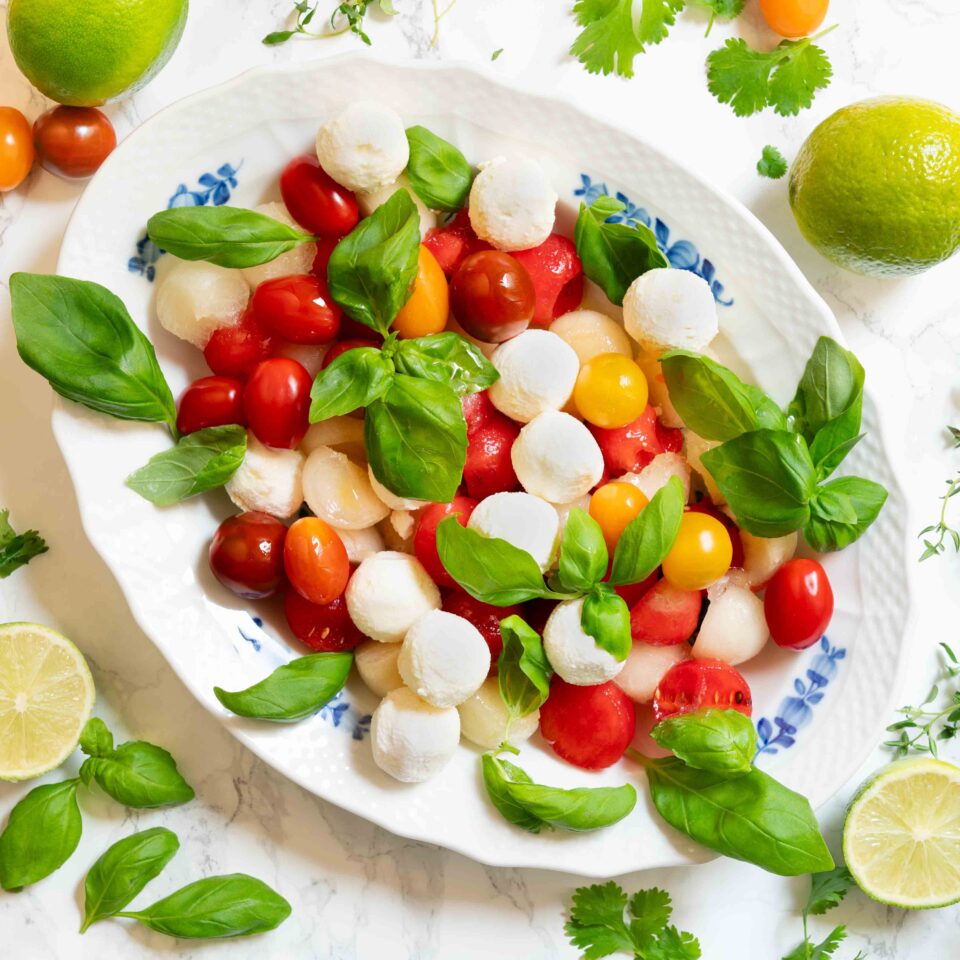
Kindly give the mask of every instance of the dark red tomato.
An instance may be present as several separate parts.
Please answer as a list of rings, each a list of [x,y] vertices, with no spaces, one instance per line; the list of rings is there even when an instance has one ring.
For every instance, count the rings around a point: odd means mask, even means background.
[[[535,289],[535,309],[531,325],[537,327],[548,327],[554,319],[579,307],[583,297],[584,280],[582,264],[573,241],[559,234],[553,233],[539,246],[526,250],[514,252],[513,256],[527,271]]]
[[[523,266],[511,255],[497,251],[485,251],[470,255],[461,263],[451,281],[450,292],[452,312],[463,329],[473,337],[486,342],[503,342],[526,330],[534,315],[535,293],[532,281]]]
[[[340,238],[350,232],[356,225],[359,219],[358,205],[353,193],[333,180],[320,166],[316,156],[304,155],[290,161],[282,172],[280,179],[281,196],[292,217],[306,230],[323,237]]]
[[[448,516],[456,516],[461,525],[466,527],[470,515],[477,504],[476,500],[458,495],[449,503],[433,503],[427,506],[420,515],[414,535],[413,545],[415,554],[436,584],[446,587],[455,587],[456,583],[441,563],[436,544],[436,529],[440,522]]]
[[[341,340],[334,344],[326,354],[321,365],[321,369],[328,367],[336,358],[353,349],[367,347],[371,347],[379,349],[382,345],[382,341],[370,339],[348,339],[346,340]]]
[[[468,494],[478,501],[495,493],[518,490],[520,486],[512,463],[511,449],[520,431],[520,425],[499,413],[496,418],[492,418],[468,436],[468,444],[463,479]]]
[[[692,637],[698,626],[702,605],[703,593],[697,590],[682,590],[663,578],[651,586],[631,607],[631,631],[634,641],[655,645],[675,645],[685,643]]]
[[[500,621],[512,615],[523,616],[523,611],[520,605],[513,605],[502,607],[491,605],[475,599],[460,589],[444,594],[442,606],[443,610],[464,618],[474,625],[483,637],[489,648],[491,659],[490,675],[496,675],[498,666],[498,660],[502,651],[503,643],[500,627]]]
[[[705,497],[696,503],[686,508],[690,511],[704,513],[718,520],[726,529],[730,537],[732,546],[732,558],[730,566],[734,568],[743,568],[744,554],[741,534],[739,528],[734,521],[714,504],[709,497]]]
[[[248,425],[258,439],[266,445],[281,448],[295,448],[307,431],[312,379],[301,364],[289,358],[277,357],[265,360],[258,364],[249,378],[244,391],[244,408]]]
[[[188,387],[181,398],[177,418],[177,429],[179,433],[185,435],[207,427],[235,424],[244,425],[243,392],[244,386],[241,380],[220,376],[209,376],[197,380]]]
[[[617,762],[631,742],[635,731],[635,708],[633,702],[612,682],[591,686],[574,686],[555,676],[551,684],[549,697],[540,709],[540,732],[561,758],[574,765],[589,770],[603,769]]]
[[[431,228],[422,242],[434,256],[447,278],[450,279],[467,256],[480,251],[492,249],[488,243],[477,237],[470,223],[468,210],[464,208],[458,212],[451,222],[443,226]]]
[[[316,276],[324,280],[327,280],[327,271],[329,260],[334,249],[339,242],[338,238],[320,238],[316,243],[316,253],[311,268],[311,273]]]
[[[204,350],[204,356],[209,367],[215,374],[243,379],[249,376],[259,362],[271,356],[274,344],[271,334],[261,326],[253,314],[252,309],[248,308],[235,326],[221,327],[214,331]]]
[[[656,456],[666,451],[658,433],[658,423],[654,408],[649,404],[639,418],[622,427],[606,429],[587,424],[601,448],[607,473],[614,478],[629,472],[638,472],[648,465]]]
[[[798,650],[806,649],[818,641],[827,629],[833,614],[834,598],[830,582],[821,564],[814,560],[799,558],[789,561],[779,568],[767,584],[764,605],[765,616],[772,638],[778,646]]]
[[[95,108],[89,107],[58,106],[42,114],[33,125],[34,146],[37,158],[42,167],[55,175],[68,179],[84,179],[93,175],[116,146],[117,140],[113,126],[105,114]]]
[[[503,416],[493,405],[486,390],[466,395],[461,400],[464,416],[467,426],[468,436],[472,436],[476,431],[489,422]]]
[[[334,339],[339,331],[342,311],[329,294],[325,281],[311,274],[275,278],[260,284],[255,290],[251,303],[254,315],[261,325],[276,335],[291,342],[303,344],[325,344]]]
[[[312,603],[321,605],[333,602],[345,590],[350,574],[349,562],[345,546],[335,530],[319,517],[304,517],[295,521],[288,530],[284,546],[284,568],[292,587]]]
[[[657,583],[659,579],[659,570],[654,570],[646,579],[638,583],[615,586],[615,591],[627,604],[631,608],[637,604]]]
[[[298,640],[315,652],[337,652],[353,650],[365,637],[350,619],[345,600],[342,595],[325,605],[313,603],[306,599],[294,588],[286,592],[284,600],[284,611],[289,627]]]
[[[283,523],[268,514],[259,512],[247,512],[227,519],[221,523],[214,536],[209,549],[209,560],[212,572],[223,585],[239,596],[254,599],[266,597],[274,593],[284,580],[283,550],[287,529]]]
[[[652,705],[654,719],[657,724],[669,716],[688,713],[703,709],[734,709],[750,717],[752,710],[752,696],[746,680],[736,669],[720,660],[704,659],[693,659],[676,664],[666,672],[654,693]]]

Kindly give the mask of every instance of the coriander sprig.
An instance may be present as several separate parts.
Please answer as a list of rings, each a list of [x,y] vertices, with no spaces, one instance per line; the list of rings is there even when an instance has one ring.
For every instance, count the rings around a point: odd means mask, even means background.
[[[847,935],[846,927],[842,925],[837,926],[819,943],[814,943],[809,936],[808,923],[810,915],[821,916],[839,905],[848,892],[856,883],[846,867],[841,866],[827,872],[812,874],[810,890],[807,901],[802,910],[803,942],[783,958],[783,960],[824,960],[834,954]],[[864,960],[864,954],[859,951],[854,960]]]
[[[947,489],[941,498],[941,508],[937,522],[924,528],[917,537],[923,539],[925,549],[919,558],[921,562],[931,557],[939,555],[945,552],[948,538],[953,544],[956,551],[960,553],[960,530],[950,527],[947,522],[947,513],[949,504],[952,498],[960,494],[960,469],[955,477],[946,481]],[[952,437],[955,448],[960,448],[960,428],[950,426],[946,428]],[[933,534],[938,535],[936,540],[926,535]]]

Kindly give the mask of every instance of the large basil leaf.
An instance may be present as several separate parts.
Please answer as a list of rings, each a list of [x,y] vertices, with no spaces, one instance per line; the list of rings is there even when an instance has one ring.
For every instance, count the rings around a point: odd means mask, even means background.
[[[579,508],[572,508],[569,513],[564,527],[560,550],[558,573],[562,586],[572,591],[587,592],[606,575],[609,559],[606,545],[600,525],[586,512]]]
[[[350,317],[386,336],[390,325],[409,298],[417,275],[420,237],[418,210],[406,189],[399,189],[337,244],[330,257],[327,269],[328,285],[332,296]]]
[[[549,695],[552,670],[543,650],[541,638],[520,616],[512,615],[500,621],[500,630],[503,641],[503,646],[498,663],[498,680],[501,697],[511,718],[520,718],[528,715],[541,707]]]
[[[709,709],[668,717],[653,728],[650,735],[659,745],[671,751],[689,766],[726,775],[735,775],[749,772],[756,752],[756,732],[750,719],[736,710]]]
[[[472,182],[471,167],[459,149],[422,126],[411,126],[406,131],[410,152],[409,161],[406,172],[412,188],[429,209],[455,212],[465,205]]]
[[[857,477],[843,477],[829,481],[818,488],[810,503],[811,515],[803,530],[805,538],[812,548],[819,552],[829,552],[842,549],[858,539],[877,518],[888,496],[886,489],[878,483]]]
[[[344,686],[353,661],[352,652],[328,652],[305,655],[279,667],[263,680],[239,692],[228,692],[219,687],[214,688],[215,697],[229,710],[239,716],[276,721],[295,721],[311,715],[327,704]]]
[[[255,211],[227,206],[189,206],[160,211],[148,220],[147,231],[152,241],[163,249],[184,260],[204,260],[227,268],[246,268],[272,261],[282,254],[315,239],[312,235]]]
[[[176,424],[176,405],[160,368],[152,344],[133,322],[121,300],[99,284],[64,277],[19,273],[10,277],[12,312],[18,351],[25,363],[46,378],[57,393],[98,411],[123,419]]]
[[[616,546],[609,581],[611,585],[622,585],[642,582],[660,565],[672,547],[678,535],[683,514],[685,501],[683,485],[678,477],[672,477],[654,496],[643,510],[626,526]]]
[[[624,661],[631,650],[632,640],[629,609],[625,601],[607,583],[596,584],[584,600],[581,616],[581,626],[584,632],[595,640],[598,647],[609,653],[618,661]]]
[[[399,372],[422,379],[438,381],[447,384],[459,397],[484,390],[499,379],[499,373],[477,346],[455,332],[447,331],[439,334],[398,342],[394,361]]]
[[[508,790],[510,784],[523,783],[532,784],[532,780],[525,771],[503,758],[496,758],[491,754],[482,754],[481,759],[481,767],[484,783],[488,796],[495,807],[507,821],[531,833],[539,833],[544,825],[540,818],[529,811],[521,804],[513,799]]]
[[[159,506],[168,506],[203,492],[220,487],[228,481],[243,462],[247,446],[247,431],[238,424],[205,428],[182,437],[174,448],[155,455],[144,465],[126,478],[126,485],[144,498]]]
[[[314,423],[334,417],[347,414],[359,408],[367,406],[384,394],[391,384],[395,364],[376,347],[362,347],[349,350],[334,359],[328,367],[319,371],[311,389],[310,423]]]
[[[163,748],[144,741],[128,741],[113,749],[87,758],[79,769],[80,777],[88,786],[92,779],[108,794],[119,802],[129,807],[148,808],[186,803],[194,798],[194,791],[179,772],[172,756]]]

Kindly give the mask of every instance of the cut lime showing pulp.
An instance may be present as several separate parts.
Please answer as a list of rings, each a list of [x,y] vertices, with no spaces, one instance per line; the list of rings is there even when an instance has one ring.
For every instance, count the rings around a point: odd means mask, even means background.
[[[0,624],[0,779],[19,780],[33,778],[60,765],[75,749],[83,728],[90,716],[95,696],[93,679],[81,652],[64,636],[44,626],[28,623]]]

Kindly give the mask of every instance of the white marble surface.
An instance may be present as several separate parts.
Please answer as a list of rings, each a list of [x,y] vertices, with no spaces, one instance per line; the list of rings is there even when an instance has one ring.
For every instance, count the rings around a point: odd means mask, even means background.
[[[34,619],[61,629],[77,641],[92,664],[99,692],[98,709],[120,736],[144,737],[169,747],[199,795],[193,803],[171,811],[127,813],[92,790],[83,797],[85,831],[78,852],[57,874],[19,895],[0,894],[0,943],[14,960],[169,956],[323,958],[468,960],[484,957],[576,957],[562,935],[564,910],[576,876],[485,868],[452,853],[398,839],[304,793],[252,757],[192,700],[133,621],[106,568],[83,537],[70,484],[49,430],[50,389],[17,360],[9,318],[7,278],[15,270],[52,271],[63,226],[81,189],[38,171],[21,189],[0,199],[0,498],[18,527],[37,526],[50,542],[51,552],[0,585],[0,620]],[[948,451],[943,426],[960,419],[960,319],[956,309],[960,258],[917,279],[873,282],[842,273],[805,246],[788,211],[785,183],[762,181],[752,169],[764,143],[776,143],[791,157],[814,124],[844,103],[881,92],[930,96],[960,110],[960,76],[953,67],[960,12],[956,0],[833,0],[831,20],[842,25],[827,41],[837,77],[812,110],[790,121],[769,114],[741,120],[707,94],[702,60],[734,28],[718,26],[707,40],[700,15],[684,15],[669,40],[640,59],[633,82],[589,76],[563,53],[576,33],[566,2],[555,0],[461,0],[443,21],[438,48],[430,48],[431,0],[397,0],[397,22],[370,17],[374,53],[488,62],[493,49],[505,48],[493,69],[536,90],[552,91],[650,139],[740,198],[769,225],[830,303],[874,384],[901,399],[890,428],[906,464],[912,527],[922,528],[937,509],[936,497],[958,458]],[[82,873],[108,844],[137,828],[162,824],[178,832],[182,852],[150,890],[160,894],[201,874],[242,870],[263,877],[292,901],[294,916],[267,939],[199,945],[171,941],[120,922],[105,922],[78,936]],[[804,882],[778,879],[739,863],[718,861],[705,866],[656,871],[623,878],[628,888],[657,884],[673,893],[677,923],[699,935],[707,960],[776,960],[796,944]],[[320,56],[358,46],[354,37],[265,48],[259,38],[281,22],[288,0],[194,0],[185,37],[171,63],[147,89],[109,110],[121,136],[165,104],[256,64]],[[911,914],[880,907],[855,892],[833,916],[813,923],[824,934],[834,917],[853,931],[846,957],[862,947],[874,960],[947,960],[957,955],[960,909]],[[936,641],[957,639],[959,561],[951,557],[918,567],[916,581],[917,648],[904,681],[902,699],[919,698],[935,670]],[[20,106],[32,120],[46,105],[16,71],[0,37],[0,103]],[[834,847],[845,806],[860,779],[885,759],[880,752],[820,814]],[[770,41],[750,0],[741,30],[758,43]],[[0,818],[29,787],[0,783]]]

